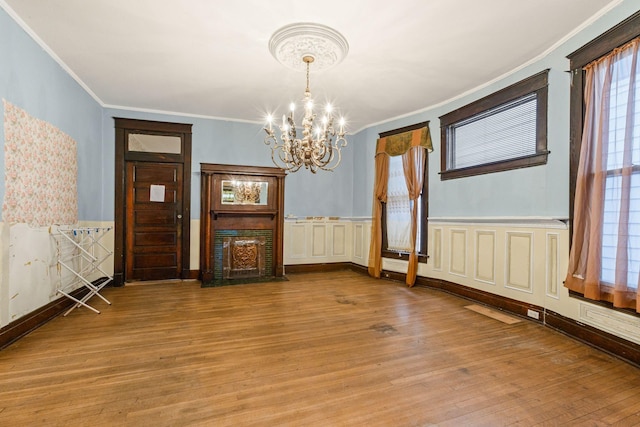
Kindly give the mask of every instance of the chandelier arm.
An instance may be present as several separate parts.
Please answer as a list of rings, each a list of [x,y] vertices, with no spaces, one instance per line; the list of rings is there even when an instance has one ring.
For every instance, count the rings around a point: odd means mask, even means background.
[[[332,144],[331,137],[330,136],[328,140],[324,139],[323,150],[323,155],[317,158],[316,164],[324,169],[327,165],[331,163],[334,157],[334,148],[335,148]]]
[[[295,172],[300,169],[301,164],[297,163],[289,162],[284,162],[282,163],[287,166],[281,167],[281,168],[287,171],[291,172]]]
[[[272,130],[265,128],[267,135],[265,138],[264,143],[269,146],[271,150],[271,154],[272,162],[278,167],[284,170],[294,172],[298,170],[299,166],[297,168],[295,163],[290,163],[287,158],[287,152],[285,148],[286,143],[279,144]]]
[[[324,156],[317,158],[315,162],[318,166],[323,168],[330,163],[333,159],[334,155],[331,149],[329,149],[325,152]]]
[[[292,154],[294,163],[298,165],[296,170],[300,169],[303,164],[306,168],[308,166],[305,160],[305,149],[303,145],[303,141],[299,139],[295,139]]]
[[[331,166],[326,166],[322,167],[323,170],[328,171],[332,171],[340,164],[341,160],[341,152],[339,151],[337,151],[337,159],[335,163]],[[333,154],[332,157],[334,157]]]
[[[271,155],[272,161],[277,167],[284,168],[280,165],[286,165],[286,162],[282,158],[280,153],[278,156],[282,162],[279,164],[276,160],[276,152],[281,153],[282,151],[282,145],[278,143],[275,136],[271,130],[265,128],[267,135],[264,140],[264,143],[269,146],[271,150]]]
[[[328,166],[331,162],[331,161],[328,162],[320,169],[328,171],[332,171],[340,164],[341,160],[341,148],[346,147],[347,145],[347,141],[344,137],[344,134],[339,134],[335,142],[332,146],[333,148],[331,157],[336,159],[335,164]]]
[[[318,140],[316,144],[314,144],[314,159],[320,160],[321,161],[325,157],[327,153],[327,148],[326,141],[323,137],[322,139]]]
[[[274,164],[278,167],[282,169],[288,170],[288,162],[283,158],[283,154],[284,150],[282,145],[277,146],[279,147],[273,147],[272,150],[272,160]],[[276,159],[277,156],[277,161]]]
[[[286,164],[288,165],[289,169],[294,169],[294,167],[297,171],[296,165],[300,164],[299,163],[297,153],[295,146],[291,145],[286,153],[287,153],[287,160]]]
[[[338,134],[338,138],[335,143],[335,148],[338,150],[340,150],[348,145],[348,143],[346,139],[344,138],[344,134],[340,134],[339,136]],[[340,142],[340,145],[337,144]]]

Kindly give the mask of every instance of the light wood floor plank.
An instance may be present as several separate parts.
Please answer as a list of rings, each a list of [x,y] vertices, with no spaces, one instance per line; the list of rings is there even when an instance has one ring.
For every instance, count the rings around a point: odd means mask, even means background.
[[[438,291],[377,280],[347,271],[331,273],[291,275],[289,281],[201,289],[198,282],[164,283],[104,289],[113,306],[94,302],[103,314],[97,315],[81,308],[64,317],[57,318],[0,352],[0,426],[44,425],[219,426],[429,426],[640,425],[640,370],[634,367],[528,320],[509,325],[464,309],[470,302]]]

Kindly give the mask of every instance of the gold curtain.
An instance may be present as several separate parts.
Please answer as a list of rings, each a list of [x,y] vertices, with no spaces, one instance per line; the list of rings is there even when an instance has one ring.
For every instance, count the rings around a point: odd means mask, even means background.
[[[375,158],[374,198],[373,203],[371,241],[370,245],[368,271],[372,277],[380,278],[382,267],[382,203],[386,203],[389,160],[389,156],[403,155],[403,167],[410,199],[412,200],[411,227],[411,243],[413,249],[409,256],[409,263],[406,281],[407,285],[414,286],[418,264],[418,257],[415,249],[417,226],[417,200],[421,195],[426,164],[426,151],[433,151],[432,143],[428,126],[415,130],[401,133],[378,139]]]
[[[381,222],[382,212],[382,203],[386,203],[387,199],[387,186],[389,157],[385,155],[381,154],[375,156],[375,169],[374,192],[372,220],[371,241],[369,255],[368,272],[371,277],[380,278],[382,267],[382,260],[381,256],[382,244],[382,226]]]
[[[416,243],[418,207],[419,198],[421,194],[423,185],[426,160],[426,150],[421,147],[412,147],[407,152],[402,155],[403,167],[406,183],[412,207],[411,216],[410,244],[412,249],[409,255],[409,261],[406,279],[406,284],[410,286],[414,286],[417,273],[418,263],[418,255],[416,249]]]
[[[581,293],[587,298],[612,302],[615,307],[633,308],[640,313],[640,286],[629,286],[629,236],[629,212],[634,210],[631,195],[634,170],[632,157],[634,150],[633,127],[640,114],[634,101],[634,90],[639,73],[638,60],[639,38],[585,67],[585,116],[574,203],[573,238],[565,286],[571,290]],[[602,279],[603,249],[603,227],[606,215],[613,215],[618,227],[608,232],[607,240],[615,240],[614,284]],[[613,79],[618,87],[628,87],[627,99],[622,102],[617,98],[621,93],[611,93]],[[623,135],[614,140],[609,128],[612,120],[616,121],[616,135]],[[620,198],[608,199],[605,194],[608,185]],[[612,105],[619,113],[610,116]],[[617,152],[623,153],[621,158]]]

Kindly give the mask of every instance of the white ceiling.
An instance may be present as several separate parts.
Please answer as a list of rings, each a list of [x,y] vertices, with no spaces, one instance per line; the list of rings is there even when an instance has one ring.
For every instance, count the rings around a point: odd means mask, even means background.
[[[290,101],[302,99],[305,81],[304,74],[286,69],[271,56],[267,45],[271,34],[282,26],[296,22],[313,22],[333,27],[347,38],[350,49],[345,61],[330,69],[311,74],[311,90],[317,99],[330,98],[345,114],[350,132],[433,106],[487,83],[540,56],[621,0],[328,0],[319,1],[261,0],[0,0],[0,5],[20,20],[104,106],[160,111],[255,122],[261,122],[268,112],[283,113]]]

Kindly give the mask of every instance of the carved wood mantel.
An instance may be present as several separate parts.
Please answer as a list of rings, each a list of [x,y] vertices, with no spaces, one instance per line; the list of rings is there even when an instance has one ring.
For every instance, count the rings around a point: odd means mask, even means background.
[[[245,246],[247,239],[255,239],[261,242],[266,239],[268,248],[264,270],[266,276],[283,276],[284,180],[286,174],[282,169],[270,167],[244,166],[201,163],[201,196],[200,253],[201,279],[205,284],[223,277],[223,266],[220,253],[222,246],[236,241],[241,236]]]

